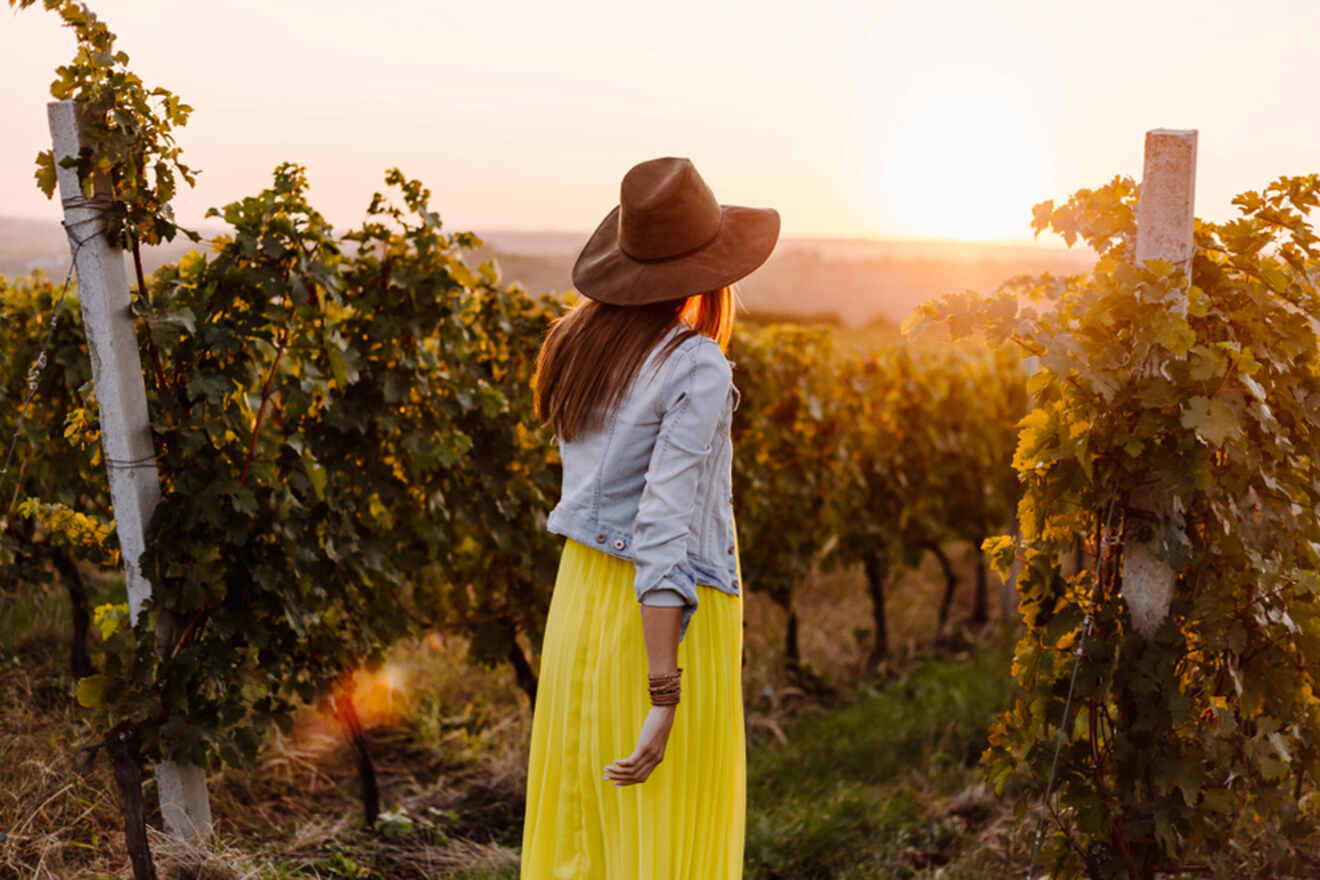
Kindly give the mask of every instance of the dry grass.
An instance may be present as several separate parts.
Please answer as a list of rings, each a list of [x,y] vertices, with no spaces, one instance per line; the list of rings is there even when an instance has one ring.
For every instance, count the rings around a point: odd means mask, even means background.
[[[379,725],[368,730],[385,810],[416,818],[419,829],[435,826],[429,840],[398,847],[399,876],[432,876],[457,866],[504,869],[517,857],[506,841],[483,840],[480,826],[487,818],[513,815],[521,806],[531,712],[507,668],[479,669],[466,664],[464,640],[436,638],[396,646],[386,667],[397,671],[388,715],[365,706],[363,715]],[[22,635],[0,647],[0,733],[0,859],[0,877],[72,880],[127,876],[130,871],[112,775],[103,755],[79,751],[78,745],[95,739],[72,697],[73,681],[63,672],[62,595],[51,590],[28,593],[22,609],[11,596],[0,620],[0,632]],[[215,772],[208,779],[217,833],[210,849],[199,850],[152,831],[151,844],[161,876],[206,880],[232,880],[279,875],[278,864],[308,868],[308,876],[343,876],[316,868],[337,843],[359,836],[362,823],[353,759],[335,725],[308,706],[301,711],[290,737],[271,730],[255,768]],[[151,774],[144,779],[149,825],[161,826]]]
[[[308,706],[298,715],[292,735],[272,734],[265,743],[256,772],[228,769],[211,777],[213,804],[227,815],[235,835],[267,851],[288,869],[305,871],[310,876],[345,876],[369,855],[373,867],[395,877],[429,877],[461,866],[497,870],[518,862],[507,835],[512,819],[521,810],[531,711],[507,668],[475,669],[465,662],[466,643],[460,638],[436,638],[396,646],[379,672],[394,671],[388,710],[359,701],[379,783],[382,808],[410,831],[399,846],[375,846],[375,836],[365,833],[353,758],[334,722]],[[488,828],[505,834],[482,834]]]
[[[0,643],[0,798],[0,831],[8,835],[0,847],[0,877],[39,879],[121,874],[127,868],[113,779],[107,762],[78,751],[92,737],[72,697],[73,681],[66,671],[65,626],[68,614],[61,591],[33,589],[21,596],[0,596],[0,632],[7,641]]]

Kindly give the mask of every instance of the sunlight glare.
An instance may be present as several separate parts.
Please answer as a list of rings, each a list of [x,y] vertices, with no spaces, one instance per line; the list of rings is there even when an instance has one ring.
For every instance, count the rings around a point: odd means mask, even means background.
[[[1051,150],[1044,130],[1020,86],[988,75],[983,69],[945,69],[943,75],[916,80],[890,104],[892,111],[867,119],[868,162],[863,175],[870,225],[902,235],[984,241],[1029,239],[1032,204],[1049,196],[1054,173]]]

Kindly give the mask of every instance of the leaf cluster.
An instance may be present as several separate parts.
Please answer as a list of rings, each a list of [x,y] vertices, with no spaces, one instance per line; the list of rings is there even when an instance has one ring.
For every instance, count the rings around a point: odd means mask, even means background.
[[[118,556],[117,538],[103,526],[111,518],[108,489],[103,480],[89,479],[89,465],[102,468],[98,421],[91,368],[81,327],[81,312],[75,289],[60,297],[60,288],[41,274],[10,280],[0,277],[0,434],[6,445],[0,456],[9,454],[9,442],[15,444],[9,470],[0,483],[0,590],[16,589],[38,581],[55,554],[71,554],[112,565]],[[84,539],[93,533],[104,539],[90,543]],[[41,501],[28,495],[37,486]],[[44,362],[39,358],[49,335]],[[36,382],[29,399],[29,382]]]
[[[56,100],[76,100],[80,113],[80,155],[62,160],[63,167],[76,167],[84,196],[103,195],[111,201],[103,216],[107,238],[114,246],[168,242],[180,231],[196,242],[199,235],[176,225],[170,204],[180,180],[193,186],[197,172],[183,163],[173,132],[186,124],[193,109],[166,88],[148,87],[128,67],[129,55],[115,48],[116,35],[84,4],[75,0],[40,0],[45,9],[56,14],[74,33],[78,44],[72,61],[58,67],[49,91]],[[56,169],[52,150],[43,150],[37,155],[35,176],[40,189],[50,198],[56,190]],[[9,6],[21,9],[35,5],[38,0],[9,0]]]
[[[285,163],[263,192],[213,211],[232,231],[159,271],[133,307],[143,341],[149,330],[160,352],[147,380],[161,492],[140,562],[155,594],[138,621],[106,616],[97,657],[102,669],[80,692],[110,723],[137,721],[147,754],[197,762],[213,757],[235,764],[250,759],[268,723],[287,725],[296,704],[317,699],[346,669],[377,656],[399,636],[442,627],[468,635],[474,660],[494,663],[540,641],[557,547],[542,525],[560,480],[556,450],[532,416],[530,383],[536,345],[563,304],[500,283],[493,263],[470,269],[464,254],[481,243],[472,234],[444,234],[424,186],[393,169],[385,178],[400,202],[377,193],[361,227],[338,237],[307,200],[305,170]],[[19,524],[32,548],[79,542],[76,555],[114,565],[106,493],[87,494],[105,481],[95,434],[76,443],[52,443],[52,424],[95,425],[87,349],[74,325],[56,335],[55,356],[25,425],[29,459]],[[50,303],[50,285],[33,282],[6,296],[4,387],[15,396]],[[29,569],[37,577],[42,558],[33,549]]]
[[[1100,255],[1092,272],[1074,278],[1015,278],[990,297],[954,296],[927,305],[915,323],[946,320],[954,332],[979,324],[1032,357],[1031,412],[1022,419],[1013,463],[1023,481],[1020,541],[1004,535],[986,544],[1003,569],[1016,558],[1023,563],[1021,611],[1029,629],[1018,645],[1014,668],[1022,696],[996,723],[984,761],[992,780],[1044,787],[1072,673],[1073,651],[1089,621],[1093,628],[1080,662],[1074,704],[1082,708],[1063,723],[1054,832],[1044,853],[1056,876],[1118,877],[1193,867],[1225,878],[1244,868],[1277,877],[1298,869],[1320,757],[1320,707],[1315,698],[1320,629],[1317,566],[1320,561],[1320,475],[1313,454],[1320,425],[1320,374],[1317,370],[1317,242],[1306,216],[1320,198],[1320,176],[1286,177],[1234,199],[1241,216],[1220,225],[1197,220],[1190,275],[1161,260],[1134,263],[1136,186],[1121,177],[1097,191],[1082,191],[1060,209],[1047,202],[1036,208],[1037,226],[1087,241]],[[1124,552],[1134,541],[1149,542],[1177,575],[1171,609],[1151,640],[1134,633],[1120,570]],[[1094,565],[1068,575],[1059,557],[1080,547]],[[1171,514],[1151,516],[1140,501],[1153,498]]]

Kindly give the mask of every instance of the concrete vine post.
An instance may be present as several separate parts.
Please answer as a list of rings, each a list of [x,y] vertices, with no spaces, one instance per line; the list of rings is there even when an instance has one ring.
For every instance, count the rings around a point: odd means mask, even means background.
[[[79,155],[81,144],[77,105],[68,100],[48,102],[48,119],[59,188],[77,270],[80,302],[99,410],[100,426],[118,539],[120,543],[131,618],[136,621],[146,599],[152,595],[152,585],[141,573],[138,560],[145,546],[145,532],[160,495],[141,361],[136,339],[122,249],[112,246],[104,235],[97,201],[84,198],[76,168],[59,167],[63,157]],[[167,831],[176,838],[209,839],[212,826],[204,769],[162,760],[154,765],[162,815]],[[173,622],[163,615],[157,633],[158,645],[172,643]]]
[[[1137,213],[1136,263],[1154,259],[1167,260],[1190,281],[1194,244],[1193,233],[1197,131],[1157,129],[1146,133],[1143,175]],[[1150,638],[1167,615],[1173,595],[1176,573],[1155,549],[1163,546],[1166,555],[1172,542],[1187,543],[1182,508],[1161,474],[1151,474],[1149,480],[1129,498],[1128,507],[1137,514],[1131,517],[1123,554],[1122,591],[1130,610],[1135,628],[1144,636]],[[1182,317],[1186,315],[1187,300],[1185,295],[1175,307]]]

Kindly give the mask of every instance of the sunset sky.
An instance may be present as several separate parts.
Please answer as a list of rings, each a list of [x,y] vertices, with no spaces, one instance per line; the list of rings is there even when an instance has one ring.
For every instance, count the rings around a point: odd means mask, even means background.
[[[448,228],[590,230],[617,200],[618,179],[636,161],[661,155],[690,156],[722,202],[778,207],[786,236],[809,235],[1030,240],[1030,206],[1123,173],[1140,177],[1143,135],[1150,128],[1196,128],[1200,131],[1197,213],[1215,220],[1231,215],[1230,196],[1284,174],[1320,171],[1320,116],[1312,99],[1320,72],[1313,40],[1320,31],[1320,4],[1290,0],[1068,3],[1023,0],[884,2],[552,2],[492,0],[462,4],[398,0],[351,4],[334,0],[91,0],[146,83],[171,88],[196,110],[180,137],[188,162],[203,171],[197,188],[175,202],[181,219],[196,223],[204,211],[264,187],[278,161],[295,160],[309,167],[313,200],[335,224],[355,224],[391,164],[427,182]],[[55,219],[59,211],[32,184],[33,156],[49,144],[44,108],[54,68],[71,57],[73,41],[54,15],[37,9],[0,12],[0,66],[5,120],[0,141],[0,214]]]

